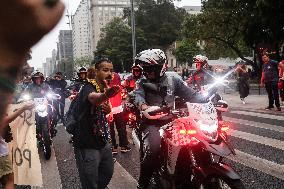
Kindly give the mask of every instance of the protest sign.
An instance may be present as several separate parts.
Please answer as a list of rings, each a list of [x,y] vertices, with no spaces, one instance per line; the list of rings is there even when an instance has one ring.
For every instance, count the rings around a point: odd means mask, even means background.
[[[42,179],[41,166],[38,152],[36,135],[35,116],[35,112],[31,110],[27,110],[16,118],[10,125],[12,131],[13,139],[9,144],[9,154],[11,161],[13,165],[14,177],[14,184],[21,185],[42,186]],[[14,104],[9,107],[8,114],[20,108],[23,104]]]

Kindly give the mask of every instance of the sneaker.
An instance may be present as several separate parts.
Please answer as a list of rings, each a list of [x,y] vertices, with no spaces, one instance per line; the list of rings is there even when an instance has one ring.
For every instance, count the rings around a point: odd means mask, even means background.
[[[118,151],[117,147],[112,147],[112,153],[113,155],[118,153]]]
[[[275,107],[268,106],[264,109],[266,110],[270,110]]]
[[[121,147],[121,152],[124,153],[131,151],[131,148],[127,146],[125,147]]]
[[[281,111],[281,108],[279,107],[277,107],[277,111]]]

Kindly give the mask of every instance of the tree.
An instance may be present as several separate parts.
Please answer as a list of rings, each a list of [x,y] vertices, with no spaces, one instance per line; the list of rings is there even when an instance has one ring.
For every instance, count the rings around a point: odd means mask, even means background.
[[[91,65],[92,59],[92,57],[88,56],[83,56],[85,57],[75,58],[74,63],[75,68],[83,67],[87,67]]]
[[[211,43],[218,46],[222,44],[232,50],[234,54],[252,65],[256,71],[260,71],[260,65],[255,61],[251,61],[245,58],[253,48],[254,52],[258,52],[258,47],[264,44],[277,52],[279,48],[283,43],[283,38],[284,16],[283,10],[284,2],[281,0],[272,1],[266,0],[253,0],[249,1],[245,0],[208,0],[203,2],[202,14],[188,17],[184,25],[184,33],[186,37],[193,38],[206,41],[207,44]]]
[[[127,23],[123,19],[119,18],[115,18],[105,26],[102,30],[102,34],[101,39],[98,43],[97,47],[97,51],[95,53],[95,58],[98,59],[101,57],[107,57],[113,62],[115,70],[118,72],[126,71],[130,71],[133,64],[132,55],[132,48],[131,29]],[[146,40],[143,31],[142,32],[139,28],[136,32],[137,50],[140,51],[145,48],[146,44]]]
[[[243,33],[245,25],[244,20],[246,13],[247,12],[243,10],[242,5],[239,1],[229,0],[226,1],[222,0],[209,0],[203,2],[202,14],[196,15],[191,15],[186,18],[183,29],[183,33],[187,38],[191,38],[197,40],[201,40],[205,41],[205,49],[208,53],[214,57],[218,56],[221,57],[225,55],[231,57],[237,56],[249,63],[253,65],[253,62],[245,57],[245,56],[249,55],[249,48],[245,46],[244,40]],[[211,46],[215,48],[207,48]]]
[[[183,21],[187,13],[184,9],[175,7],[172,0],[160,0],[156,1],[152,0],[141,0],[137,2],[138,4],[138,9],[135,13],[136,21],[136,28],[141,29],[144,33],[145,37],[147,40],[147,44],[149,48],[157,48],[166,49],[181,36],[180,33],[182,26]],[[131,19],[128,17],[129,21]]]
[[[254,48],[255,52],[261,53],[261,49],[266,49],[269,53],[274,54],[274,58],[279,59],[280,53],[279,51],[284,42],[284,35],[283,37],[284,29],[284,14],[283,10],[284,8],[284,4],[283,0],[276,0],[272,1],[266,0],[256,0],[252,1],[247,1],[247,7],[251,11],[247,18],[246,29],[244,32],[245,37],[244,38],[246,42],[250,47]]]
[[[184,39],[183,41],[177,42],[178,46],[174,52],[174,54],[179,62],[184,63],[189,63],[191,68],[192,61],[191,61],[193,57],[194,56],[201,53],[201,49],[200,48],[195,41],[192,42],[188,40]]]

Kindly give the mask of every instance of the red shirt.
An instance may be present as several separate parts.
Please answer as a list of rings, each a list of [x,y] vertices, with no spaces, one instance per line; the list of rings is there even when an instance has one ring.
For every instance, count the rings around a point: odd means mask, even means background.
[[[120,91],[117,95],[111,98],[110,97],[110,102],[113,108],[116,107],[118,107],[122,105],[122,100],[121,93]],[[110,87],[116,85],[120,86],[120,88],[122,88],[121,84],[121,80],[119,74],[115,73],[113,74],[113,78],[109,85]]]

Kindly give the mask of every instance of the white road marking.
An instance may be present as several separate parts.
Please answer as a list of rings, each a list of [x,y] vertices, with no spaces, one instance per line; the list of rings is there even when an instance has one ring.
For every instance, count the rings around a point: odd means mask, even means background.
[[[229,117],[225,116],[223,116],[223,118],[226,122],[227,121],[235,123],[249,126],[258,128],[270,130],[278,132],[284,132],[284,127],[278,126],[273,125],[264,123],[257,122],[246,120],[234,118]]]
[[[245,111],[230,111],[230,113],[237,114],[252,116],[263,118],[266,118],[276,120],[284,121],[284,116],[280,116],[268,114],[260,113]]]
[[[238,150],[236,150],[236,156],[229,156],[228,159],[242,164],[248,167],[250,167],[265,173],[280,179],[284,180],[284,165],[281,165],[274,162],[251,155]]]
[[[284,150],[284,141],[279,140],[261,136],[249,133],[244,132],[231,129],[230,132],[227,133],[230,135],[239,138],[249,141],[255,142],[261,144],[276,148],[282,150]]]

